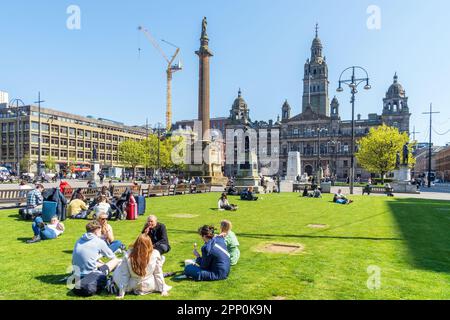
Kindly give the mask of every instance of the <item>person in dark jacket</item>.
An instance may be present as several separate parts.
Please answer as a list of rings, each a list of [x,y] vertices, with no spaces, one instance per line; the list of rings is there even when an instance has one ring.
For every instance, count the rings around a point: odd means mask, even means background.
[[[216,281],[228,278],[230,271],[231,265],[229,253],[223,237],[214,237],[215,228],[211,226],[204,226],[199,229],[199,233],[205,243],[201,250],[202,254],[201,256],[195,248],[194,254],[197,258],[194,264],[190,264],[185,267],[184,274],[189,278],[191,278],[197,281]]]
[[[171,249],[168,238],[166,226],[164,224],[158,223],[157,217],[152,215],[148,219],[142,233],[149,235],[152,241],[154,249],[160,252],[161,255],[168,253]]]
[[[67,204],[68,204],[67,200],[63,194],[59,189],[60,188],[54,188],[45,192],[44,197],[45,201],[55,202],[57,203],[56,214],[59,221],[65,221],[67,218]]]

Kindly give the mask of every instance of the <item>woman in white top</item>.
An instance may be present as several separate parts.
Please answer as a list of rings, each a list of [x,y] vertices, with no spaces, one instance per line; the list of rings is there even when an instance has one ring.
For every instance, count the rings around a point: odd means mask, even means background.
[[[124,298],[126,293],[133,293],[139,295],[144,295],[156,292],[160,293],[164,296],[168,296],[168,292],[173,288],[166,285],[162,268],[164,261],[159,252],[153,249],[153,245],[150,238],[147,234],[141,234],[132,247],[128,255],[125,255],[120,265],[115,271],[113,275],[113,280],[115,284],[119,289],[119,294],[118,298]]]
[[[218,202],[218,208],[219,210],[236,211],[238,208],[238,206],[229,203],[227,196],[224,192]]]
[[[111,207],[106,196],[104,195],[100,195],[97,200],[97,205],[93,208],[94,214],[94,219],[96,219],[99,217],[100,213],[107,213],[109,218],[110,214]]]

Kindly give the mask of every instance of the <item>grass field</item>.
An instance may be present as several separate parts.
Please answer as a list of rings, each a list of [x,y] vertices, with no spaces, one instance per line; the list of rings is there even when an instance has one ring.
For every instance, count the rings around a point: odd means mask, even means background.
[[[349,206],[334,205],[329,195],[322,199],[301,199],[298,194],[264,195],[259,202],[242,202],[234,197],[231,202],[239,204],[240,211],[232,213],[215,211],[218,193],[149,199],[146,216],[154,213],[167,225],[173,251],[168,254],[164,271],[182,271],[182,261],[192,257],[192,243],[201,241],[195,231],[203,224],[218,224],[224,217],[231,220],[241,243],[241,261],[232,271],[228,280],[212,283],[166,280],[173,288],[168,298],[155,294],[143,297],[126,296],[126,299],[307,299],[450,299],[450,202],[424,200],[390,199],[382,197],[354,197],[355,203]],[[76,299],[60,280],[64,278],[71,261],[71,254],[75,241],[83,234],[86,221],[66,221],[67,232],[59,239],[28,245],[23,242],[32,235],[30,222],[19,221],[16,210],[2,210],[0,214],[0,299]],[[141,230],[145,221],[141,216],[138,221],[112,222],[116,237],[127,244],[131,244]],[[267,243],[296,243],[304,245],[304,250],[301,254],[289,255],[257,252],[255,248]],[[369,291],[367,284],[370,275],[367,270],[369,266],[378,266],[381,271],[381,289]],[[310,229],[308,224],[326,224],[326,229]],[[192,218],[178,218],[173,216],[185,214],[197,216]],[[115,299],[105,295],[91,299]]]

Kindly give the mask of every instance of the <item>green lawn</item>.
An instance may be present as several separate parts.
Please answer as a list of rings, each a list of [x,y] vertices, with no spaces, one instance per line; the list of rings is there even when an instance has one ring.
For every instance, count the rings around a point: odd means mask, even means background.
[[[126,299],[381,299],[450,299],[450,203],[442,201],[393,199],[382,197],[354,197],[355,203],[349,206],[334,205],[329,195],[322,199],[301,199],[298,194],[264,195],[259,202],[243,202],[233,197],[232,202],[239,204],[240,210],[234,213],[222,212],[212,209],[216,207],[218,194],[203,194],[149,199],[147,215],[155,214],[167,225],[173,250],[168,256],[164,271],[182,271],[181,262],[192,257],[193,242],[201,242],[195,231],[203,224],[218,224],[224,217],[231,220],[241,243],[241,261],[232,271],[228,280],[214,283],[197,283],[189,281],[166,281],[174,287],[169,298],[161,298],[158,294],[142,297],[127,296]],[[59,280],[64,277],[71,260],[71,252],[75,242],[84,231],[85,221],[66,221],[67,232],[60,239],[31,245],[23,243],[32,236],[30,223],[18,220],[17,210],[0,210],[0,258],[0,299],[76,299]],[[128,244],[132,243],[143,226],[144,218],[140,217],[138,221],[112,222],[116,237]],[[265,243],[298,243],[306,246],[303,253],[295,255],[260,253],[253,250]],[[369,290],[366,284],[369,277],[367,270],[368,266],[378,266],[381,270],[381,289]],[[327,229],[309,229],[308,224],[327,224]],[[174,218],[178,214],[198,215],[189,219]],[[106,295],[92,299],[114,299]]]

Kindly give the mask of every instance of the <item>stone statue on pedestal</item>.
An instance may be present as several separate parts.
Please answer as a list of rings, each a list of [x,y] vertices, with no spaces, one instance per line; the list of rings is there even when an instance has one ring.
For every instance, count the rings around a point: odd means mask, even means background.
[[[403,165],[408,165],[409,163],[409,143],[406,143],[403,147]]]

